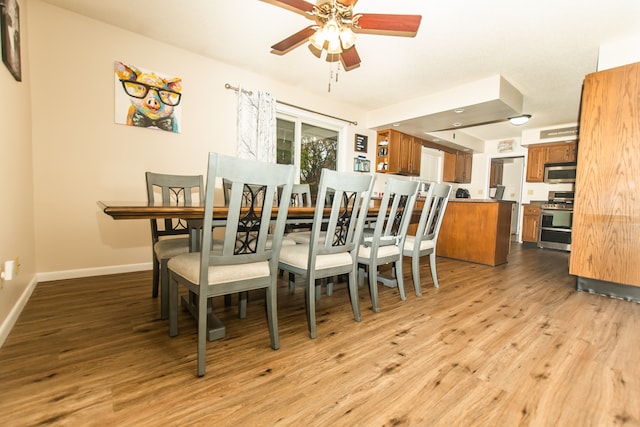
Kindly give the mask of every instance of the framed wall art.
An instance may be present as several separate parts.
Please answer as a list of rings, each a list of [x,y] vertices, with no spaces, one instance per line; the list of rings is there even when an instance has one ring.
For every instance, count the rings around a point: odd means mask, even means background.
[[[355,145],[354,150],[357,152],[367,152],[367,147],[368,137],[365,135],[355,134]]]
[[[21,81],[21,68],[20,45],[19,11],[19,7],[16,0],[0,0],[0,29],[2,41],[2,59],[4,63],[13,76],[17,81]]]
[[[118,61],[114,61],[115,103],[115,122],[120,124],[179,133],[181,126],[181,115],[182,79],[178,77],[167,77],[153,71],[143,69]]]

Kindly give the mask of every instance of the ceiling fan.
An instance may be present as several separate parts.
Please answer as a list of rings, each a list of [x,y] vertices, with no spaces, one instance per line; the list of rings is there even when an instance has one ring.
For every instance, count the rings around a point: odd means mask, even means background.
[[[288,37],[272,46],[272,53],[283,55],[307,41],[311,42],[309,47],[319,58],[324,50],[328,61],[337,61],[339,57],[346,71],[352,70],[360,65],[361,61],[355,46],[355,33],[363,33],[385,35],[415,37],[421,21],[421,15],[376,14],[354,13],[353,8],[358,0],[317,0],[316,5],[303,0],[262,0],[301,14],[309,19],[315,20],[315,24],[309,26]]]

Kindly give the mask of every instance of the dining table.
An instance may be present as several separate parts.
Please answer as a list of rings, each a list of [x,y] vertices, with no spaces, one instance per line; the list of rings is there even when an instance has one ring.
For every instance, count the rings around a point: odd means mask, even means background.
[[[104,213],[115,220],[164,219],[170,218],[183,219],[187,221],[187,227],[194,231],[190,234],[191,250],[197,250],[198,242],[198,237],[205,211],[204,203],[199,203],[188,205],[164,204],[160,202],[151,203],[147,201],[98,201],[97,203]],[[287,224],[309,224],[313,223],[316,210],[315,206],[290,206],[287,212]],[[225,336],[225,326],[213,313],[213,309],[210,307],[208,315],[208,332],[207,336],[209,341],[220,339]],[[222,205],[213,207],[213,227],[221,227],[225,225],[229,207]],[[182,306],[193,315],[197,315],[194,295],[182,297]],[[379,211],[378,206],[369,206],[367,213],[367,220],[375,220]],[[325,206],[324,211],[325,218],[329,216],[331,208]],[[273,220],[277,216],[278,210],[276,206],[272,212]]]

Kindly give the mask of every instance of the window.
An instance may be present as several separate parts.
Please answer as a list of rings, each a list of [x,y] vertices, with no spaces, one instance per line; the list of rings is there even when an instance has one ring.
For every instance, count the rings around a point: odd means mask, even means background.
[[[316,118],[291,110],[283,113],[279,107],[277,122],[277,163],[284,164],[294,164],[299,173],[299,183],[309,183],[314,194],[317,189],[322,168],[337,170],[344,170],[344,166],[340,160],[340,156],[344,151],[344,124],[327,121],[321,121]]]

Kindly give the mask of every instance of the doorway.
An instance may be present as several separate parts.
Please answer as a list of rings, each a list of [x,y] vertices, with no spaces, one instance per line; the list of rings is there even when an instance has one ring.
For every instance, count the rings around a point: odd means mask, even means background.
[[[491,158],[491,164],[496,163],[500,165],[501,169],[501,173],[494,176],[494,167],[491,168],[488,193],[490,197],[494,198],[499,186],[504,186],[502,200],[513,201],[511,232],[512,235],[519,235],[520,226],[521,222],[520,217],[523,187],[525,177],[524,160],[524,156],[516,156],[512,157],[497,157]]]

